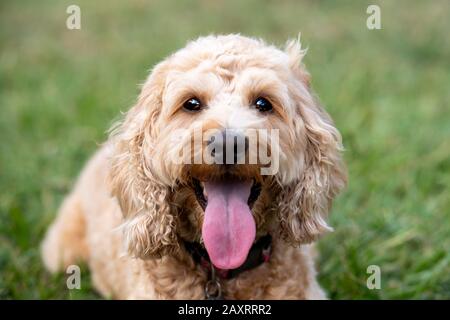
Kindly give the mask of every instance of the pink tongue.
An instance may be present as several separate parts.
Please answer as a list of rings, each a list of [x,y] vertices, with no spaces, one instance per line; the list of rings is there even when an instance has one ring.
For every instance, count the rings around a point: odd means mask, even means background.
[[[242,265],[245,261],[255,238],[256,229],[254,220],[247,202],[250,194],[251,185],[250,181],[229,181],[225,182],[205,182],[205,190],[207,194],[208,202],[205,212],[205,216],[202,230],[202,234],[205,246],[212,263],[218,268],[223,269],[235,269]]]

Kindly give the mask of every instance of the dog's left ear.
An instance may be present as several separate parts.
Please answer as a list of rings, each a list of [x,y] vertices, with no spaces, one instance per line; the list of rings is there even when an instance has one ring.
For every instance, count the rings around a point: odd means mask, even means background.
[[[142,258],[159,257],[173,253],[179,249],[176,229],[177,219],[172,212],[169,204],[170,188],[162,182],[152,162],[155,150],[155,142],[158,137],[158,127],[157,122],[161,114],[162,102],[162,95],[167,67],[167,62],[162,62],[154,68],[153,72],[143,86],[136,105],[128,111],[123,121],[111,135],[111,142],[113,146],[113,155],[111,163],[110,180],[113,195],[117,198],[122,210],[124,221],[122,228],[125,248],[132,256]]]
[[[290,67],[295,79],[292,88],[292,94],[295,101],[295,111],[292,125],[294,138],[298,144],[303,146],[296,156],[297,161],[303,161],[303,165],[296,174],[296,178],[283,187],[278,199],[279,207],[279,217],[281,224],[281,233],[283,238],[293,245],[305,244],[314,241],[323,233],[331,229],[327,224],[325,220],[331,207],[332,201],[342,188],[346,185],[347,177],[341,154],[342,150],[341,135],[335,127],[330,117],[317,102],[311,91],[309,75],[301,63],[303,57],[306,51],[301,49],[300,42],[297,40],[289,42],[286,51],[289,57]]]

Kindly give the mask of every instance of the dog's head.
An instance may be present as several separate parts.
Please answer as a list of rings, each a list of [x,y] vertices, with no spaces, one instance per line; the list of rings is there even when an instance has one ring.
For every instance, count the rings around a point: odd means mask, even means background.
[[[328,115],[317,103],[310,89],[309,75],[301,63],[304,53],[298,40],[289,42],[284,52],[261,41],[235,35],[200,38],[166,59],[155,67],[143,87],[137,102],[112,136],[115,150],[111,173],[113,193],[118,199],[125,217],[124,227],[126,247],[132,255],[143,258],[158,257],[179,251],[182,240],[203,242],[212,261],[220,269],[234,269],[243,263],[254,240],[268,233],[280,237],[294,245],[311,242],[329,228],[325,220],[333,198],[346,183],[346,176],[341,157],[341,137]]]

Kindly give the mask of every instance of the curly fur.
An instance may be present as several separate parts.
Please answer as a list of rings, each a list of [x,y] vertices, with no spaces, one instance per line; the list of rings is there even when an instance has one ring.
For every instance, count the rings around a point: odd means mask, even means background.
[[[69,196],[48,233],[42,248],[43,259],[49,270],[56,271],[80,259],[89,262],[95,286],[105,296],[117,298],[184,299],[203,299],[207,273],[195,263],[182,245],[183,240],[202,242],[201,231],[204,213],[197,201],[191,185],[193,178],[219,175],[221,171],[216,165],[195,164],[185,165],[172,162],[170,157],[191,144],[191,140],[171,141],[171,132],[182,127],[190,132],[201,126],[201,130],[231,128],[279,129],[279,170],[274,176],[260,176],[259,165],[244,165],[235,170],[239,176],[255,178],[262,183],[262,191],[252,210],[259,237],[269,232],[273,235],[273,255],[268,263],[240,274],[237,278],[223,281],[226,298],[247,299],[320,299],[326,297],[315,280],[314,255],[311,242],[330,229],[326,221],[333,199],[346,184],[346,174],[341,155],[342,147],[340,135],[329,116],[318,103],[310,89],[310,76],[302,64],[304,53],[298,40],[289,42],[284,52],[259,40],[237,35],[201,37],[157,65],[143,85],[137,102],[114,128],[109,139],[84,169],[73,191]],[[247,106],[261,93],[271,98],[275,110],[270,116],[262,116]],[[182,102],[194,95],[207,102],[210,107],[198,116],[181,111]]]

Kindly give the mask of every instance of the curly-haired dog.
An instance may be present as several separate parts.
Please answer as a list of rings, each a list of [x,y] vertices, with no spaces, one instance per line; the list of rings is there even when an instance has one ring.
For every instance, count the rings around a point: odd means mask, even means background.
[[[49,270],[56,271],[78,261],[87,261],[95,287],[106,297],[157,299],[202,299],[208,296],[230,299],[321,299],[326,297],[316,280],[311,243],[330,228],[325,221],[333,199],[346,183],[346,174],[341,155],[341,137],[327,113],[317,104],[310,87],[310,78],[301,61],[305,53],[298,41],[291,41],[283,51],[258,40],[236,35],[202,37],[192,42],[156,66],[144,84],[135,106],[128,111],[123,121],[113,130],[110,138],[90,161],[82,173],[73,191],[65,200],[55,221],[49,230],[42,248],[43,259]],[[268,154],[278,154],[276,173],[262,174],[263,162],[258,158],[256,163],[238,163],[235,156],[231,164],[174,161],[174,155],[183,150],[190,150],[197,154],[190,134],[199,129],[206,136],[199,146],[208,148],[212,141],[207,132],[217,130],[226,136],[229,128],[245,138],[244,155],[248,156],[247,135],[250,129],[277,130],[279,143],[268,138],[257,140],[259,145],[268,144]],[[181,129],[189,134],[174,140],[174,132]]]

